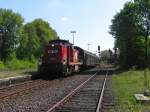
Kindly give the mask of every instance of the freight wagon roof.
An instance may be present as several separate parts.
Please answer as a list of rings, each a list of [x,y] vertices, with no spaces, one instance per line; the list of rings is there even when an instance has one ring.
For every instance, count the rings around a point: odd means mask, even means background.
[[[84,52],[86,54],[90,55],[94,57],[98,57],[97,58],[99,57],[97,55],[83,49],[77,46],[74,46],[75,49],[79,50],[79,52]]]
[[[94,57],[98,57],[97,58],[99,57],[95,54],[88,51],[84,50],[85,53]]]
[[[84,53],[84,50],[81,48],[77,46],[75,46],[73,47],[79,51],[79,52]]]

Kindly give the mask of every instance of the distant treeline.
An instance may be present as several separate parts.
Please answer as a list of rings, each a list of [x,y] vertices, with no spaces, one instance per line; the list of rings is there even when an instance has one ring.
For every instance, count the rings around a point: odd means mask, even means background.
[[[4,9],[0,9],[0,61],[2,62],[6,62],[11,60],[14,58],[21,60],[30,60],[39,58],[42,53],[42,50],[45,44],[48,43],[49,40],[52,40],[58,38],[58,36],[55,30],[51,28],[50,24],[47,22],[41,19],[36,19],[33,21],[29,23],[24,23],[24,19],[23,18],[20,14],[16,13],[15,14],[12,10]]]
[[[122,10],[115,15],[112,20],[112,24],[110,27],[110,32],[113,36],[115,39],[115,48],[118,48],[120,54],[119,57],[119,62],[122,68],[130,68],[134,66],[136,66],[142,68],[150,66],[150,0],[135,0],[133,1],[127,2],[124,6]]]

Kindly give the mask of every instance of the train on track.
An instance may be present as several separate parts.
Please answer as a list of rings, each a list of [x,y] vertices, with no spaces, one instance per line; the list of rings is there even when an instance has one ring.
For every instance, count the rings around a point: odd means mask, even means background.
[[[72,72],[76,72],[84,70],[90,67],[93,67],[99,64],[99,58],[97,55],[87,51],[77,46],[75,46],[68,41],[67,40],[63,40],[57,39],[59,40],[54,40],[50,41],[48,45],[45,46],[43,55],[42,56],[39,61],[38,70],[39,73],[42,74],[46,74],[46,73],[50,74],[55,74],[64,76],[74,73]]]

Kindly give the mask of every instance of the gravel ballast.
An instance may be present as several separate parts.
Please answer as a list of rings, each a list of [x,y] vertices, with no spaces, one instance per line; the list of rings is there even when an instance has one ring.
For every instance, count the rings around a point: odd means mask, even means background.
[[[75,75],[60,79],[56,79],[52,80],[49,81],[48,86],[36,88],[25,94],[11,99],[7,101],[0,101],[0,111],[3,112],[44,112],[46,111],[58,101],[62,99],[65,96],[72,90],[77,87],[80,83],[90,77],[90,75],[85,75],[85,74],[83,75]]]

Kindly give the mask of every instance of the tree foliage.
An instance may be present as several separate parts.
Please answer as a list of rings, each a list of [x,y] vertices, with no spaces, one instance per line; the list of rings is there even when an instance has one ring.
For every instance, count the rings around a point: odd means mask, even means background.
[[[1,60],[3,61],[12,60],[12,59],[17,57],[19,59],[28,59],[32,60],[32,59],[36,58],[36,59],[40,57],[42,53],[43,48],[50,40],[57,39],[58,37],[56,32],[49,24],[49,23],[41,19],[36,19],[33,21],[29,23],[23,24],[24,20],[20,14],[16,13],[15,14],[12,10],[4,9],[0,9],[0,62]]]
[[[23,23],[23,19],[20,14],[12,12],[12,10],[2,9],[0,9],[0,59],[6,61],[6,59],[10,59],[15,52],[16,48],[19,43],[20,33],[20,28],[21,28]]]
[[[138,23],[141,27],[141,32],[142,30],[143,35],[145,38],[145,58],[146,64],[144,65],[148,66],[148,56],[149,56],[148,52],[150,48],[148,45],[149,45],[149,44],[148,40],[149,42],[150,32],[150,0],[138,0],[134,3],[136,3],[138,8],[137,7],[138,19]]]
[[[58,38],[56,31],[52,29],[50,25],[45,21],[41,19],[37,19],[32,22],[25,24],[23,28],[23,35],[21,39],[20,37],[20,43],[17,54],[18,58],[29,58],[29,59],[33,56],[37,58],[42,54],[42,51],[45,44],[48,43],[49,40],[52,40]]]
[[[137,0],[134,2],[127,2],[124,6],[124,7],[120,12],[116,14],[112,20],[112,24],[110,27],[110,32],[113,36],[115,39],[115,47],[118,48],[119,48],[120,54],[120,59],[119,57],[120,63],[120,65],[123,67],[129,68],[135,65],[139,66],[140,67],[144,67],[146,64],[145,58],[143,57],[148,56],[148,43],[146,48],[145,46],[146,39],[147,37],[147,44],[149,39],[149,34],[146,32],[149,32],[150,20],[147,16],[149,16],[150,12],[150,7],[149,9],[150,3],[148,6],[147,3],[149,3],[149,0]],[[143,4],[142,6],[141,8],[141,4]],[[146,15],[145,17],[143,16]],[[146,54],[147,51],[147,55]],[[147,47],[147,50],[146,49]]]
[[[103,50],[105,51],[101,51],[101,61],[107,61],[111,58],[109,50]]]

